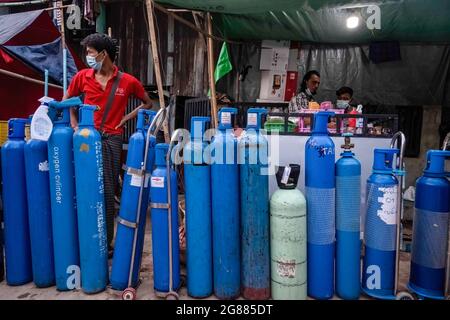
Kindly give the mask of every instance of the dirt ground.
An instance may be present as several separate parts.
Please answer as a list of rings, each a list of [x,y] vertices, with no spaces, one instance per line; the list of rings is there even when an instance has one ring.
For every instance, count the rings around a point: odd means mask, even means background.
[[[64,292],[57,291],[56,287],[42,288],[37,288],[32,282],[21,286],[8,286],[4,280],[0,285],[0,300],[22,299],[35,300],[120,300],[122,292],[108,288],[103,292],[89,295],[84,293],[80,290],[76,290]],[[153,276],[151,246],[150,223],[147,223],[141,273],[140,272],[141,283],[137,290],[137,300],[147,300],[162,299],[155,295],[153,288]],[[409,275],[409,260],[410,254],[402,251],[400,262],[400,275],[399,290],[405,290]],[[187,295],[187,291],[184,286],[178,291],[180,300],[189,300],[194,299]],[[361,294],[360,300],[371,299]],[[186,273],[184,264],[182,266],[181,273],[184,274]],[[217,299],[214,295],[205,299]],[[109,260],[110,268],[112,260]],[[336,295],[333,299],[339,299]]]

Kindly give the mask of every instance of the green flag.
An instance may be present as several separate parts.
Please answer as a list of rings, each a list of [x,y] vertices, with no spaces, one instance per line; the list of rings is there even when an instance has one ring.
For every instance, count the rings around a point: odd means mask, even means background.
[[[215,70],[214,75],[215,82],[217,83],[218,80],[224,76],[229,72],[232,70],[232,65],[229,56],[226,42],[224,42],[221,49],[220,53]]]
[[[232,65],[229,56],[226,42],[224,42],[221,49],[220,53],[214,73],[214,77],[215,83],[229,72],[232,70]],[[208,92],[208,96],[210,96],[210,89]]]

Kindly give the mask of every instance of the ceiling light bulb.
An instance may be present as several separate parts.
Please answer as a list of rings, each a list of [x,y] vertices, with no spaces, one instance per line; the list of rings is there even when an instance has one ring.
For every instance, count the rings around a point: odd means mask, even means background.
[[[346,22],[347,28],[352,29],[356,28],[359,24],[359,18],[355,16],[348,17]]]

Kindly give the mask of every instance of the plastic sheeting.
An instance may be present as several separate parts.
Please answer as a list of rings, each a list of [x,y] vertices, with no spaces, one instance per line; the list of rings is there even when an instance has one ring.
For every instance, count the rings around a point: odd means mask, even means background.
[[[36,11],[31,11],[26,14],[14,14],[4,15],[0,16],[0,25],[2,26],[0,29],[0,43],[4,44],[19,33],[23,31],[41,15],[42,11],[38,10]]]
[[[308,45],[301,48],[300,53],[299,70],[301,78],[307,70],[316,69],[321,73],[321,82],[317,97],[319,101],[336,99],[335,91],[342,86],[349,86],[353,88],[355,100],[370,104],[393,105],[442,105],[445,87],[450,67],[450,46],[428,45],[401,45],[401,60],[376,64],[372,63],[369,59],[369,51],[368,46],[349,46],[345,47],[317,46]]]
[[[61,42],[61,37],[52,42],[38,45],[26,46],[4,46],[4,48],[32,66],[42,74],[47,68],[49,71],[49,76],[55,81],[61,85],[63,82],[63,52]],[[78,71],[70,51],[67,51],[67,72],[68,84],[77,71]]]
[[[414,105],[442,105],[449,81],[450,63],[450,45],[400,45],[401,60],[375,64],[369,60],[369,46],[360,45],[347,46],[327,45],[302,45],[297,62],[299,74],[299,84],[306,71],[314,69],[319,71],[321,75],[321,83],[316,97],[318,101],[336,100],[335,91],[343,86],[351,86],[354,90],[354,99],[364,104],[409,106]],[[246,65],[251,65],[246,79],[239,82],[240,90],[240,101],[256,101],[259,95],[261,71],[259,70],[260,52],[260,43],[245,43],[240,49],[238,45],[231,45],[230,50],[234,71],[218,82],[218,91],[227,93],[236,100],[237,70],[241,70]]]
[[[450,42],[450,2],[446,0],[425,1],[421,0],[346,1],[332,0],[220,0],[157,0],[161,3],[173,5],[185,8],[214,12],[214,24],[220,33],[224,36],[231,39],[254,39],[295,40],[322,43],[367,43],[373,41],[386,41],[390,40],[427,42],[434,41]],[[376,29],[371,28],[375,11],[372,11],[371,5],[375,5],[379,8],[380,28]],[[348,29],[346,25],[347,19],[352,16],[359,17],[359,26],[353,29]]]

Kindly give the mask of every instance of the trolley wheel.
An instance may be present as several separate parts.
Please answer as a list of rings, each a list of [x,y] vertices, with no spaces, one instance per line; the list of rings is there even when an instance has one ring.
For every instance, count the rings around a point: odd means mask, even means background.
[[[408,292],[402,291],[404,292],[401,292],[397,293],[396,298],[396,300],[415,300],[415,297],[411,294]]]
[[[165,298],[167,300],[179,300],[179,295],[175,292],[171,292],[167,293],[167,294]]]
[[[122,300],[135,300],[137,295],[135,289],[130,287],[125,289],[122,294]]]

